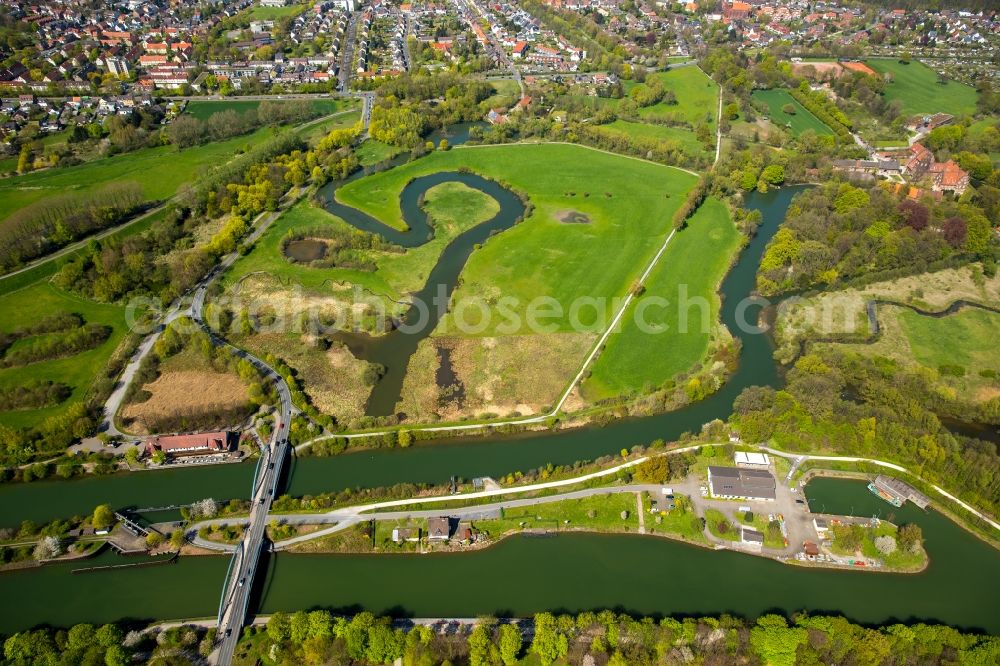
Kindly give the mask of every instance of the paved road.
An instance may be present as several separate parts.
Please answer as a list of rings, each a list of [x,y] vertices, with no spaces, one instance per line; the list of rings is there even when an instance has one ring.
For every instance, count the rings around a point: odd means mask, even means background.
[[[125,436],[114,424],[115,416],[119,410],[129,387],[144,360],[168,325],[181,317],[191,317],[201,324],[201,316],[208,287],[217,277],[225,272],[241,256],[237,250],[226,257],[196,284],[194,288],[180,297],[173,303],[154,328],[143,340],[133,354],[105,404],[100,431],[112,436]],[[261,213],[254,222],[254,229],[245,239],[245,244],[253,244],[275,220],[301,196],[302,190],[285,195],[277,211]]]

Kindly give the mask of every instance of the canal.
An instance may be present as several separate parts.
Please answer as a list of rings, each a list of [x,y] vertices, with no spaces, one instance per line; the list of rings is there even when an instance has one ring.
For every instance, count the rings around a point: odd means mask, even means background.
[[[515,537],[487,550],[465,554],[415,557],[393,556],[279,555],[272,559],[262,590],[262,611],[320,607],[409,615],[529,614],[539,610],[571,611],[608,607],[641,614],[736,614],[752,616],[768,610],[840,613],[859,622],[923,619],[1000,632],[999,553],[938,514],[905,507],[895,511],[897,522],[915,521],[923,527],[932,566],[919,575],[899,575],[794,568],[765,559],[728,552],[709,551],[664,539],[576,534],[544,538]],[[468,478],[590,459],[657,438],[671,440],[716,418],[728,418],[734,398],[748,385],[778,385],[780,380],[768,336],[748,334],[737,323],[742,301],[752,290],[760,258],[798,187],[749,195],[746,206],[763,212],[762,225],[722,284],[722,321],[742,342],[740,367],[718,393],[681,410],[650,417],[616,421],[609,426],[503,437],[451,439],[402,449],[367,451],[328,458],[296,459],[287,492],[297,495],[362,486],[380,486],[403,482],[443,482],[453,475]],[[191,556],[174,565],[74,575],[71,564],[0,574],[0,597],[19,600],[0,607],[0,632],[46,623],[58,625],[123,618],[156,619],[214,615],[228,558]],[[247,496],[253,470],[249,464],[149,472],[70,481],[0,486],[0,524],[15,524],[26,517],[39,521],[86,512],[97,504],[153,506]],[[893,507],[878,503],[861,482],[817,479],[807,490],[815,511],[871,515]],[[754,304],[743,313],[749,322],[756,321],[760,308]],[[98,562],[115,561],[115,555],[102,555]]]
[[[388,486],[398,483],[446,483],[450,477],[500,476],[551,464],[557,465],[592,459],[659,438],[669,441],[686,432],[698,432],[703,424],[717,418],[728,419],[734,399],[747,385],[778,385],[778,371],[772,357],[773,346],[767,335],[746,333],[737,323],[740,316],[754,323],[761,309],[758,304],[739,310],[754,287],[757,267],[767,243],[782,220],[787,206],[801,187],[790,187],[748,195],[746,207],[761,210],[763,222],[721,285],[722,305],[720,316],[727,328],[742,339],[739,369],[717,393],[680,410],[648,417],[618,420],[607,426],[529,433],[500,437],[466,437],[424,442],[406,449],[367,450],[328,458],[304,458],[293,461],[288,493],[297,496],[347,488]],[[247,496],[253,471],[249,465],[231,465],[57,482],[0,485],[0,526],[15,524],[26,517],[39,522],[74,515],[105,501],[115,506],[148,506],[191,502],[207,497],[222,499]]]
[[[815,479],[806,490],[812,510],[888,518],[921,524],[931,564],[923,573],[910,575],[803,568],[727,551],[712,551],[660,538],[618,535],[566,534],[547,538],[515,537],[480,552],[435,555],[276,555],[264,583],[262,612],[319,608],[352,612],[362,609],[402,616],[526,615],[543,610],[574,612],[604,608],[645,615],[715,615],[723,612],[749,617],[772,611],[791,613],[802,610],[840,614],[858,622],[875,624],[916,620],[943,622],[967,629],[1000,632],[1000,582],[995,575],[1000,559],[997,552],[936,512],[923,512],[910,505],[897,509],[872,496],[863,482],[840,479]],[[211,616],[215,614],[228,557],[187,557],[173,565],[73,575],[69,563],[25,572],[0,574],[0,597],[18,602],[0,605],[0,633],[46,623],[63,626],[83,621],[100,622],[124,618],[144,620]],[[122,562],[121,558],[104,554],[96,563]]]

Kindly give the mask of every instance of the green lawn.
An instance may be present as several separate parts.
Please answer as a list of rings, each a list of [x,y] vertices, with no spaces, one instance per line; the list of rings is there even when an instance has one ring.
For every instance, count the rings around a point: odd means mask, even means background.
[[[520,318],[521,326],[502,333],[529,332],[524,318],[530,302],[540,296],[556,300],[564,315],[544,322],[547,331],[602,330],[613,310],[612,298],[622,296],[656,251],[670,227],[671,216],[696,178],[680,170],[572,145],[550,144],[516,144],[456,149],[439,153],[348,184],[337,193],[342,202],[359,208],[387,223],[402,228],[398,196],[404,185],[416,176],[464,167],[488,177],[495,178],[526,194],[535,208],[528,220],[493,238],[473,254],[465,268],[455,299],[483,300],[492,305],[503,295],[517,300],[510,310]],[[491,324],[479,333],[485,335],[498,334],[498,325],[510,322],[508,317],[492,317]],[[588,223],[560,222],[560,216],[576,213],[587,217]],[[572,306],[584,303],[575,318],[567,316]],[[448,316],[442,323],[447,329]]]
[[[741,541],[742,537],[740,529],[738,525],[719,510],[713,508],[705,509],[704,517],[708,528],[711,534],[718,538],[731,541]]]
[[[972,114],[976,111],[977,93],[975,89],[959,82],[951,81],[943,85],[937,83],[937,74],[929,67],[917,61],[912,61],[908,64],[903,64],[894,59],[870,59],[864,63],[881,74],[890,73],[894,80],[885,87],[885,95],[890,100],[899,100],[902,104],[902,111],[904,116],[942,112],[955,115]]]
[[[587,529],[599,531],[636,531],[638,527],[637,501],[633,492],[558,501],[520,508],[504,509],[500,519],[472,521],[474,527],[494,539],[508,532],[524,529]],[[627,512],[626,518],[622,518],[622,511]]]
[[[693,131],[681,128],[655,124],[641,123],[622,120],[615,120],[614,122],[600,126],[601,130],[610,134],[624,134],[631,137],[645,139],[653,139],[661,141],[670,141],[677,142],[684,151],[694,156],[710,153],[709,149],[698,139]]]
[[[656,78],[663,82],[665,88],[673,92],[677,100],[676,104],[661,103],[640,109],[639,114],[643,117],[672,117],[694,125],[706,123],[714,127],[718,109],[718,85],[698,67],[688,66],[647,75],[647,79]]]
[[[241,114],[259,107],[261,100],[244,100],[237,98],[222,100],[194,100],[189,102],[184,112],[203,121],[213,114],[229,110],[233,110]],[[312,107],[317,114],[328,115],[351,107],[356,105],[356,101],[336,98],[316,98],[311,101]],[[299,101],[297,100],[280,100],[276,98],[272,101],[280,102]]]
[[[0,297],[0,330],[7,332],[33,324],[48,316],[59,313],[78,313],[89,323],[98,323],[111,326],[113,330],[109,339],[95,348],[67,358],[39,362],[20,367],[0,369],[0,387],[6,388],[22,384],[29,380],[50,380],[73,386],[72,396],[61,404],[40,409],[0,412],[0,425],[17,428],[34,426],[46,418],[64,412],[69,406],[82,400],[95,379],[102,371],[126,332],[125,308],[115,305],[98,304],[62,290],[45,281],[39,281],[31,286]]]
[[[937,369],[945,365],[958,365],[973,373],[983,369],[1000,370],[996,349],[996,337],[1000,327],[1000,315],[976,309],[966,309],[952,315],[939,318],[922,316],[910,310],[899,310],[898,318],[909,342],[916,361],[928,367]]]
[[[771,89],[769,90],[757,90],[752,93],[752,100],[765,104],[767,108],[770,122],[782,128],[789,127],[792,133],[797,136],[804,131],[810,129],[821,135],[833,136],[834,132],[825,124],[796,101],[785,89]],[[783,107],[790,103],[796,110],[796,114],[790,114],[783,112]]]
[[[47,196],[68,191],[87,191],[118,181],[134,181],[142,184],[146,198],[151,200],[164,199],[173,195],[181,184],[194,178],[201,170],[216,166],[234,157],[237,153],[263,142],[273,135],[273,128],[262,128],[254,133],[179,151],[171,146],[148,148],[75,166],[38,171],[0,181],[0,220],[17,210]]]
[[[584,395],[592,401],[629,392],[648,386],[657,387],[678,373],[686,371],[707,353],[710,341],[717,328],[716,323],[720,304],[716,291],[740,243],[740,236],[730,218],[726,204],[711,197],[698,209],[685,230],[677,233],[646,282],[643,297],[637,300],[623,318],[619,332],[611,336],[593,366],[591,375],[583,384]],[[707,320],[703,307],[680,308],[686,288],[687,299],[705,299],[710,305]],[[663,298],[670,303],[667,307],[658,306],[649,298]]]
[[[367,139],[355,151],[355,155],[362,166],[369,166],[380,163],[393,157],[403,151],[400,148],[371,139]]]

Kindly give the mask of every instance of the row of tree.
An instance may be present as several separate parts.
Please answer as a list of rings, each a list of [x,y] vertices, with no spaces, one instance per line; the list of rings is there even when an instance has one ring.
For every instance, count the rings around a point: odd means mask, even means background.
[[[964,633],[946,626],[920,624],[865,628],[841,617],[797,615],[792,621],[778,615],[763,615],[753,622],[729,616],[676,619],[635,618],[610,611],[586,612],[576,616],[539,613],[532,619],[528,636],[525,623],[499,622],[488,617],[455,633],[440,633],[427,626],[399,624],[364,611],[348,619],[320,611],[273,614],[264,628],[248,629],[242,644],[249,655],[279,664],[389,664],[467,664],[471,666],[513,666],[520,663],[606,664],[610,666],[643,666],[666,663],[764,663],[773,666],[813,663],[897,664],[902,663],[994,663],[1000,656],[1000,638]]]
[[[11,269],[58,249],[86,235],[119,223],[137,210],[144,202],[142,187],[135,182],[116,182],[91,192],[57,194],[46,197],[15,212],[0,223],[0,269]]]

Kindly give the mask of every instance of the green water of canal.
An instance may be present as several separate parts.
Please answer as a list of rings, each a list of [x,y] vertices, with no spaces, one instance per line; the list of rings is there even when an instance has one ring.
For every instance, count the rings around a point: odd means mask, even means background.
[[[526,615],[543,610],[575,612],[588,609],[612,608],[642,615],[714,615],[725,612],[750,617],[766,612],[830,612],[864,623],[923,620],[1000,633],[1000,554],[936,512],[925,513],[909,505],[899,510],[872,496],[863,482],[838,479],[816,479],[806,489],[812,510],[868,516],[876,514],[902,522],[916,522],[922,526],[931,563],[925,572],[910,575],[800,568],[749,555],[703,549],[655,537],[568,534],[544,538],[516,537],[479,552],[420,556],[276,555],[264,583],[262,612],[320,607],[352,612],[362,609],[402,616]],[[75,565],[52,566],[29,572],[0,574],[0,598],[17,602],[0,604],[0,633],[45,623],[58,625],[123,618],[164,619],[214,615],[228,559],[219,557],[188,557],[175,565],[75,575],[68,573]],[[124,561],[107,554],[100,563]]]
[[[549,538],[513,538],[482,552],[436,556],[386,556],[280,555],[273,559],[263,583],[262,611],[315,607],[422,615],[528,614],[542,609],[571,611],[608,607],[644,614],[715,614],[726,612],[752,616],[768,610],[834,612],[865,623],[921,618],[1000,633],[1000,554],[938,514],[893,508],[897,522],[916,521],[923,527],[932,566],[920,575],[900,575],[801,569],[737,553],[708,551],[663,539],[573,534]],[[608,426],[510,437],[456,439],[398,450],[363,452],[324,459],[308,458],[295,461],[288,492],[298,495],[350,487],[390,485],[399,482],[443,482],[453,475],[468,478],[590,459],[657,438],[670,440],[715,418],[728,418],[734,397],[747,385],[780,383],[768,337],[745,333],[737,324],[740,302],[751,292],[760,258],[797,188],[785,188],[748,198],[747,207],[762,210],[764,222],[722,285],[722,320],[743,342],[739,369],[721,391],[682,410],[647,418],[622,420]],[[228,558],[185,558],[177,565],[73,575],[69,564],[0,575],[0,598],[18,602],[0,604],[0,633],[44,623],[61,625],[121,618],[157,619],[214,615]],[[152,472],[60,482],[0,486],[0,524],[13,525],[26,518],[40,521],[87,512],[102,501],[117,506],[159,506],[212,498],[247,497],[254,469],[245,464]],[[869,494],[863,483],[818,479],[808,488],[814,511],[867,515],[892,509]],[[760,306],[751,306],[742,314],[754,323]]]
[[[767,335],[746,333],[739,318],[755,324],[761,307],[755,304],[740,311],[741,304],[754,288],[756,271],[767,242],[775,233],[793,196],[803,188],[793,187],[748,195],[746,207],[762,210],[763,222],[723,282],[721,320],[743,342],[739,368],[719,392],[680,410],[650,417],[620,420],[602,428],[578,428],[557,432],[529,433],[504,437],[466,437],[427,442],[405,449],[371,450],[328,458],[304,458],[293,461],[288,493],[297,496],[347,488],[388,486],[398,483],[446,483],[450,477],[500,476],[543,466],[592,459],[659,438],[669,441],[686,432],[698,432],[703,424],[717,418],[727,419],[736,396],[748,385],[777,385],[780,377],[772,357],[773,347]],[[0,526],[15,525],[26,518],[39,522],[90,512],[96,504],[107,502],[114,506],[155,506],[188,503],[208,497],[223,499],[249,496],[253,472],[252,465],[241,464],[160,471],[58,482],[0,485]]]

